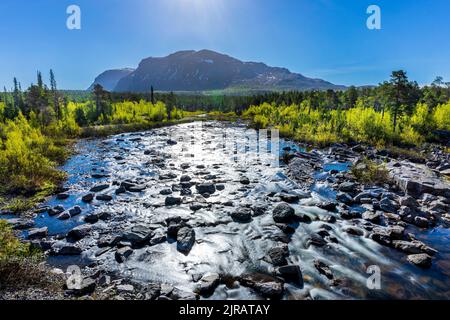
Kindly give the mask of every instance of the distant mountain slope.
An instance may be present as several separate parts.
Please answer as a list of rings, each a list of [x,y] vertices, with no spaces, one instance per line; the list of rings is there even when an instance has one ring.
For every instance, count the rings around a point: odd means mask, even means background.
[[[152,86],[159,91],[198,91],[221,90],[233,88],[241,88],[251,91],[285,90],[332,89],[338,90],[346,88],[320,79],[308,78],[300,74],[294,73],[284,68],[270,67],[263,63],[249,62],[243,62],[230,56],[207,50],[199,51],[180,51],[165,57],[156,58],[152,57],[142,60],[137,69],[120,78],[113,90],[119,92],[146,92]]]
[[[88,89],[88,90],[92,90],[95,84],[100,84],[105,90],[109,91],[113,91],[121,79],[127,76],[135,70],[128,68],[124,68],[126,69],[121,69],[109,70],[104,72],[97,77],[96,78],[93,83]]]

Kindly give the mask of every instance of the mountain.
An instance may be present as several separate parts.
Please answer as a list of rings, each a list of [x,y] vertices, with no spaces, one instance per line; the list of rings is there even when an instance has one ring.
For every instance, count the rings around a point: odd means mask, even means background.
[[[119,81],[120,80],[125,77],[132,73],[132,72],[136,70],[129,68],[124,68],[126,69],[121,69],[109,70],[104,72],[97,77],[96,78],[93,83],[89,88],[89,91],[93,90],[93,89],[96,84],[100,84],[105,90],[109,91],[113,91],[117,85]]]
[[[330,89],[340,90],[346,88],[320,79],[312,79],[297,73],[292,73],[288,69],[268,66],[263,63],[243,62],[230,56],[207,50],[199,51],[180,51],[165,57],[152,57],[142,60],[137,69],[122,76],[112,91],[123,92],[146,92],[152,86],[159,91],[195,91],[228,90],[263,91],[280,90],[300,90],[317,89],[321,90]]]

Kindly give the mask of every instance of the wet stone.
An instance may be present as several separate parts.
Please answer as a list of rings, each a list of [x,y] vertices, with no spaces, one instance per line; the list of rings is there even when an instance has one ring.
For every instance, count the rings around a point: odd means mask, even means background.
[[[38,228],[29,230],[28,235],[28,239],[40,239],[45,238],[48,234],[48,228],[46,227],[41,227],[43,228]]]
[[[287,259],[286,259],[289,255],[289,250],[287,245],[286,244],[282,244],[274,247],[269,250],[268,255],[271,262],[274,266],[282,266],[287,264]]]
[[[202,184],[196,185],[197,192],[201,194],[213,194],[216,192],[216,188],[214,184],[210,183],[204,183]]]
[[[182,201],[182,199],[178,197],[170,197],[170,196],[165,199],[165,204],[166,206],[170,206],[181,205]]]
[[[427,254],[414,254],[408,256],[407,259],[409,262],[419,267],[426,269],[430,268],[432,264],[432,258]]]
[[[289,205],[285,203],[282,203],[278,205],[273,209],[273,218],[275,222],[280,223],[288,223],[292,222],[295,218],[295,210]]]
[[[242,208],[238,209],[231,214],[232,219],[237,222],[246,223],[251,221],[252,214],[252,210],[248,208]]]
[[[90,191],[91,192],[92,192],[96,193],[107,189],[111,186],[108,184],[100,184],[102,185],[97,185],[91,188]]]
[[[68,238],[70,238],[77,241],[87,236],[91,232],[92,228],[90,225],[81,225],[79,226],[78,226],[69,231],[68,236]]]
[[[117,250],[115,254],[115,258],[118,263],[122,263],[126,261],[131,255],[133,252],[133,250],[129,247],[122,247]]]
[[[82,201],[86,203],[88,203],[92,202],[94,198],[94,194],[92,193],[88,193],[90,194],[87,194],[82,197]]]
[[[177,250],[181,252],[186,254],[189,253],[193,246],[195,242],[195,234],[194,230],[188,227],[182,227],[179,231],[178,229],[177,238]]]
[[[108,202],[113,200],[113,197],[110,195],[104,194],[100,194],[96,196],[96,199],[100,201],[103,201]]]

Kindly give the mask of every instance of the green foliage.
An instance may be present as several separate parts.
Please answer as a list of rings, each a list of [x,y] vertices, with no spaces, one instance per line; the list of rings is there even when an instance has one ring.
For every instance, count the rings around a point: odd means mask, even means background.
[[[390,182],[389,174],[388,171],[384,165],[379,165],[372,161],[367,159],[363,159],[363,160],[359,162],[354,166],[352,168],[351,173],[355,178],[358,182],[365,184],[371,184],[382,185]]]
[[[55,162],[51,159],[63,152],[61,148],[54,145],[51,139],[46,138],[38,128],[33,128],[25,117],[21,114],[14,120],[7,120],[5,124],[0,124],[0,179],[1,187],[3,192],[23,193],[34,193],[51,184],[60,180],[64,177],[59,171],[55,169]]]
[[[244,117],[252,120],[255,127],[264,128],[271,126],[278,128],[283,136],[289,137],[323,146],[336,142],[363,142],[380,147],[397,144],[420,145],[437,129],[450,130],[450,103],[438,106],[432,114],[426,104],[420,103],[414,108],[411,116],[403,115],[397,119],[398,128],[394,132],[393,120],[394,116],[390,110],[377,111],[374,107],[367,107],[365,98],[358,98],[353,108],[345,109],[312,109],[310,101],[304,101],[299,105],[278,105],[265,103],[256,106],[252,106],[243,113]]]
[[[432,118],[438,129],[445,130],[450,130],[450,102],[449,100],[446,104],[442,104],[436,107],[433,114]]]
[[[4,220],[0,220],[0,262],[4,262],[13,259],[19,258],[40,257],[40,252],[31,248],[29,244],[21,242],[15,235],[10,225]]]

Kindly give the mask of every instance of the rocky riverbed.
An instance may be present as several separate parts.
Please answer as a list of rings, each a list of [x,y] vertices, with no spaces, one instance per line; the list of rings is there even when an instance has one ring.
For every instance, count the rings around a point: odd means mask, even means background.
[[[450,298],[450,213],[450,186],[445,176],[450,168],[448,154],[436,151],[428,163],[420,164],[392,159],[389,155],[370,148],[337,145],[325,150],[306,150],[291,142],[282,140],[276,146],[262,133],[247,129],[246,125],[215,122],[196,122],[139,133],[123,134],[101,140],[87,140],[77,143],[77,152],[63,168],[69,175],[64,191],[38,208],[31,219],[6,216],[25,239],[44,251],[55,273],[70,273],[66,297],[94,296],[107,299],[442,299]],[[382,186],[364,186],[353,180],[348,171],[362,156],[386,162],[393,182]],[[380,289],[366,284],[373,271],[380,270]],[[280,154],[290,162],[278,165],[269,152]]]

